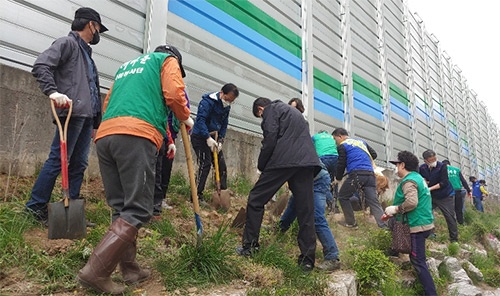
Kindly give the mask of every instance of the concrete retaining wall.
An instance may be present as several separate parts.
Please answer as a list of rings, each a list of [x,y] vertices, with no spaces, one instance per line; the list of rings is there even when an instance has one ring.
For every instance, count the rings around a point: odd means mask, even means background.
[[[52,123],[52,119],[48,97],[41,92],[34,77],[28,72],[0,64],[0,173],[10,173],[14,175],[28,176],[37,173],[48,155],[56,126]],[[224,150],[229,176],[245,175],[253,180],[256,176],[256,168],[261,139],[257,135],[228,130],[224,146]],[[181,171],[187,174],[183,144],[179,138],[177,142],[178,153],[174,165],[174,171]],[[99,175],[98,163],[94,145],[92,144],[87,172],[91,177]]]

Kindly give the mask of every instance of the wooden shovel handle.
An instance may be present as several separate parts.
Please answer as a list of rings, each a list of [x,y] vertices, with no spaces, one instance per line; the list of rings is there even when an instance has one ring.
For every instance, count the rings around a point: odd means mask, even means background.
[[[67,132],[73,106],[72,105],[72,101],[69,102],[69,108],[68,112],[67,117],[64,124],[64,129],[62,126],[54,104],[53,100],[50,100],[52,113],[57,125],[59,131],[60,143],[61,172],[62,177],[63,197],[65,207],[69,207],[69,178],[68,171],[67,148],[66,142],[67,138]]]
[[[185,152],[188,171],[193,205],[195,213],[199,215],[200,211],[198,198],[197,193],[197,189],[195,180],[193,160],[191,150],[191,146],[186,127],[184,123],[181,123],[180,126],[183,144]]]

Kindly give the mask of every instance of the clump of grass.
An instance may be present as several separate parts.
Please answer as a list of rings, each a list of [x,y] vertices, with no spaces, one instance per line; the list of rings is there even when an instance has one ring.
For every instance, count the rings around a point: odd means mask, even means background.
[[[0,205],[0,251],[0,268],[4,269],[18,264],[20,258],[27,256],[32,252],[32,248],[26,248],[25,240],[23,236],[24,232],[33,227],[34,220],[32,216],[22,211],[21,207],[11,203],[4,203]]]
[[[254,184],[247,178],[243,175],[238,175],[228,181],[229,185],[228,187],[232,189],[238,196],[247,196],[252,188]]]
[[[386,290],[391,291],[395,290],[397,285],[395,281],[396,277],[396,266],[384,255],[382,251],[373,249],[368,249],[366,250],[358,251],[355,255],[353,266],[356,273],[356,277],[358,281],[359,289],[359,293],[362,295],[373,295],[380,291]],[[389,295],[388,293],[383,295]]]
[[[227,283],[241,275],[235,260],[234,251],[230,242],[232,241],[227,230],[229,225],[223,224],[212,237],[204,237],[201,245],[191,244],[185,244],[181,246],[177,255],[173,259],[172,256],[163,258],[157,261],[157,269],[162,275],[166,288],[170,291],[187,287],[191,285],[203,286],[212,283],[220,284]]]
[[[455,256],[459,253],[460,249],[460,247],[458,243],[452,243],[448,245],[448,252],[449,256]]]
[[[181,195],[184,196],[190,196],[190,185],[189,183],[184,176],[180,171],[176,171],[178,172],[174,172],[171,176],[170,181],[168,188],[168,193]]]

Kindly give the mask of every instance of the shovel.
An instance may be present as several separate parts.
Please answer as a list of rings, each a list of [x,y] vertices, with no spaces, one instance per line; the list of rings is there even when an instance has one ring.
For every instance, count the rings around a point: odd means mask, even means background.
[[[51,99],[51,108],[59,130],[60,140],[61,176],[62,174],[62,189],[63,197],[62,201],[51,203],[48,204],[48,239],[78,239],[86,236],[86,222],[84,208],[84,199],[69,199],[69,181],[68,172],[67,149],[66,143],[68,126],[72,110],[72,104],[70,101],[68,114],[63,129],[59,118],[56,112],[54,103]]]
[[[199,200],[198,202],[197,189],[195,179],[193,163],[191,149],[190,140],[188,136],[186,127],[184,123],[181,123],[180,126],[182,138],[183,143],[186,157],[186,161],[188,170],[190,185],[194,211],[195,221],[196,226],[197,230],[197,246],[201,245],[202,236],[203,232],[203,227],[201,221],[200,214]]]
[[[214,149],[213,153],[214,169],[215,173],[216,193],[213,194],[212,199],[217,208],[219,208],[225,211],[229,210],[230,206],[230,195],[229,191],[225,190],[221,190],[220,174],[218,158],[218,150]],[[214,131],[209,134],[214,135],[215,141],[218,141],[218,132]]]

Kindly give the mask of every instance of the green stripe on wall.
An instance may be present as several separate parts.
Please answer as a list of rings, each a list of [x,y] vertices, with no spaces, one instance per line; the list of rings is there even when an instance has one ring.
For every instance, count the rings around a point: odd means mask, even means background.
[[[314,87],[319,90],[341,101],[343,100],[343,95],[342,84],[327,74],[316,68],[314,68]]]
[[[291,53],[300,58],[301,56],[301,38],[296,34],[247,0],[227,0],[223,1],[219,0],[208,0],[206,1],[225,12],[270,40]]]
[[[407,94],[402,90],[392,83],[391,82],[389,83],[390,87],[390,95],[400,102],[407,106],[409,105],[409,102]]]
[[[380,104],[382,103],[382,98],[381,94],[380,89],[375,86],[360,76],[354,73],[352,74],[354,83],[353,86],[354,90],[355,90],[366,96],[376,102]]]

